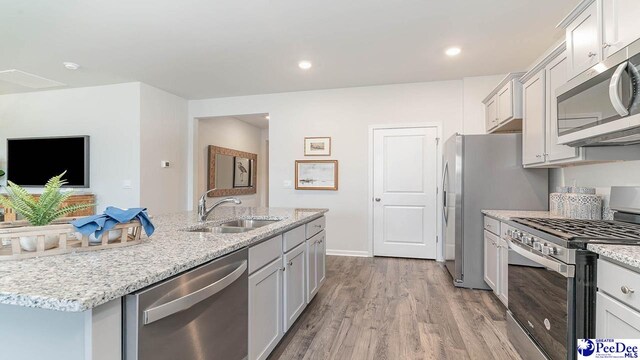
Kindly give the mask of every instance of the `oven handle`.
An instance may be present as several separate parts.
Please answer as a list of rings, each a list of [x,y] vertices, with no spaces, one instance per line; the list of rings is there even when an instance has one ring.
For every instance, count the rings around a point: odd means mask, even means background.
[[[511,249],[520,255],[547,268],[548,269],[560,274],[567,278],[573,278],[575,275],[575,270],[574,266],[568,265],[545,256],[534,253],[529,249],[524,247],[511,239],[508,239],[509,244]]]

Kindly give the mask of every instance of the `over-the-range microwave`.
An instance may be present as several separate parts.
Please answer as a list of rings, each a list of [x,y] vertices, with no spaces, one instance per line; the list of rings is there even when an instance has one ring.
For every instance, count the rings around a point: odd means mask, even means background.
[[[640,80],[640,39],[567,82],[556,90],[556,94],[558,113],[557,119],[558,143],[576,147],[591,146],[627,145],[640,143],[640,97],[638,93]]]

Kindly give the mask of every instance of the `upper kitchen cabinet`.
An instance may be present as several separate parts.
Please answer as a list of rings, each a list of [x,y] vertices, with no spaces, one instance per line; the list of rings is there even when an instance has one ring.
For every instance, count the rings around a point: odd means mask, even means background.
[[[524,84],[523,101],[524,110],[523,129],[523,150],[522,159],[524,165],[530,165],[544,162],[545,140],[545,87],[544,70],[541,70],[532,76],[527,78]]]
[[[568,72],[568,77],[573,78],[626,46],[640,37],[640,7],[637,0],[584,0],[557,26],[565,29],[566,33]]]
[[[600,31],[598,31],[598,10],[597,3],[592,0],[581,3],[563,22],[570,18],[572,20],[566,24],[566,44],[568,53],[569,75],[572,78],[598,63],[601,58],[601,40]]]
[[[628,45],[640,37],[640,5],[637,0],[598,0],[598,5],[601,15],[602,41],[603,59],[605,59],[614,53]]]
[[[509,73],[484,100],[485,110],[485,120],[487,133],[520,131],[522,128],[521,122],[522,116],[522,84],[517,80],[525,73]]]

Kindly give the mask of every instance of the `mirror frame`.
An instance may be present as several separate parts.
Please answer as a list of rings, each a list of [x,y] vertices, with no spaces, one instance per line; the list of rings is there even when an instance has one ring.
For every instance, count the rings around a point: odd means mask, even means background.
[[[235,195],[247,195],[256,193],[257,185],[257,154],[236,150],[212,145],[208,145],[208,189],[215,189],[215,159],[217,154],[246,158],[253,161],[253,170],[251,175],[252,179],[252,186],[240,188],[222,189],[217,189],[209,193],[207,197],[221,197]]]

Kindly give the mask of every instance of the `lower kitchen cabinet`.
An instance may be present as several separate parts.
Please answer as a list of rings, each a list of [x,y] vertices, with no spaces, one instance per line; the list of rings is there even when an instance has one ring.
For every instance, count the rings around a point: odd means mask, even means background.
[[[282,257],[280,257],[260,270],[249,276],[249,288],[248,292],[249,296],[249,347],[248,352],[250,360],[259,360],[266,359],[278,343],[282,338],[284,333],[282,324],[284,319],[283,314],[283,275]]]
[[[284,332],[288,331],[291,326],[306,307],[306,289],[305,285],[306,279],[306,243],[303,243],[292,250],[284,254],[283,260],[284,270]]]
[[[498,288],[498,246],[499,238],[494,234],[486,230],[484,232],[484,280],[496,293]]]
[[[640,338],[640,298],[636,295],[640,288],[640,272],[636,272],[605,260],[599,258],[597,269],[597,278],[598,290],[596,298],[596,338],[631,339]]]
[[[322,231],[306,241],[307,247],[307,303],[309,303],[317,293],[325,278],[325,232]]]

